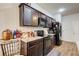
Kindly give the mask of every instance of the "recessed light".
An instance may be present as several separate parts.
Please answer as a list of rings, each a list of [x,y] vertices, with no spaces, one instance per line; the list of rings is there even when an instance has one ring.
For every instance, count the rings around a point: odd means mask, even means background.
[[[65,10],[65,8],[61,8],[57,11],[60,12],[66,11]]]

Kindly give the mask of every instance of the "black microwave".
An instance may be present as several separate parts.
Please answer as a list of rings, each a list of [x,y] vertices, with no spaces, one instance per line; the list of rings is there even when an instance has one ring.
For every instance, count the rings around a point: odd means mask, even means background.
[[[42,36],[43,38],[44,34],[44,31],[42,30],[37,30],[37,36]]]

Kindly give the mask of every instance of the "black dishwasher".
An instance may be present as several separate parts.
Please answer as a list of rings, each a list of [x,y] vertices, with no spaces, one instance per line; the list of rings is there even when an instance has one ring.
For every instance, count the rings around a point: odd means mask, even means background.
[[[46,36],[48,37],[45,37],[43,41],[44,41],[44,45],[43,48],[44,46],[44,51],[43,52],[44,56],[48,54],[51,50],[51,41],[50,36]]]

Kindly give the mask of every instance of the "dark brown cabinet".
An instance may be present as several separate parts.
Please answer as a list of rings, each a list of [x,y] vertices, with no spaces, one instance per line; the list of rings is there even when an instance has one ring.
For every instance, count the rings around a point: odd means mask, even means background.
[[[43,56],[43,42],[42,42],[38,44],[38,56]]]
[[[51,18],[39,11],[24,3],[23,3],[19,5],[19,9],[20,13],[19,11],[20,17],[19,15],[20,19],[20,25],[23,26],[36,26],[34,27],[38,26],[43,27],[47,27],[45,26],[49,27],[51,25],[49,23],[52,21],[50,20]],[[46,24],[46,22],[47,22],[47,23]]]
[[[38,56],[38,45],[33,45],[32,47],[28,47],[27,51],[27,55],[30,56]]]
[[[55,35],[51,36],[51,49],[54,48],[54,47],[56,43],[55,39]]]
[[[19,6],[20,14],[20,25],[23,26],[38,26],[38,19],[39,15],[37,10],[34,9],[27,5],[23,4]]]
[[[26,43],[26,42],[21,41],[21,53],[19,54],[26,56],[44,56],[48,54],[53,48],[55,44],[54,37],[53,38],[49,38],[48,36],[46,37],[44,37],[44,38],[32,41]]]
[[[39,13],[39,16],[38,23],[40,27],[46,27],[46,15],[45,15],[41,13]]]
[[[29,7],[25,5],[21,5],[20,8],[20,24],[23,26],[31,26],[32,24],[32,19],[31,21],[32,17],[32,13],[30,12],[32,12],[30,7]]]
[[[27,43],[26,43],[22,41],[21,42],[21,47],[20,54],[26,56],[27,56]]]
[[[40,13],[39,16],[40,17],[46,20],[46,15],[42,13]]]
[[[24,24],[25,25],[29,25],[27,26],[32,25],[32,19],[31,21],[32,17],[32,12],[31,14],[32,11],[30,7],[24,5],[24,22],[23,20]]]
[[[46,21],[47,19],[46,26],[47,27],[49,28],[52,27],[52,19],[50,17],[47,17]]]
[[[32,26],[38,26],[38,19],[39,15],[38,11],[37,11],[33,9],[32,10]]]
[[[30,56],[42,56],[43,54],[43,39],[40,39],[30,42],[27,43],[27,55]]]

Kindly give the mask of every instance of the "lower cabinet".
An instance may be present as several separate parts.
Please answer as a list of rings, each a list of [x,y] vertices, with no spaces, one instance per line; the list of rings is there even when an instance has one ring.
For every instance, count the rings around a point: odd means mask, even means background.
[[[38,56],[43,56],[43,43],[38,44],[39,48],[38,46]]]
[[[38,46],[36,45],[33,46],[28,48],[27,51],[27,55],[30,56],[37,56],[38,54]]]
[[[32,41],[27,43],[22,41],[21,44],[21,55],[28,56],[44,56],[48,54],[48,53],[53,49],[54,45],[53,37],[51,41],[51,39],[48,38],[50,37],[45,37],[42,39],[40,39]]]
[[[30,56],[43,56],[43,39],[40,39],[30,42],[27,43],[27,55]]]
[[[28,56],[27,55],[27,43],[26,43],[22,41],[21,42],[21,46],[20,55]]]
[[[56,43],[55,39],[55,35],[53,35],[51,39],[51,46],[53,49]]]

